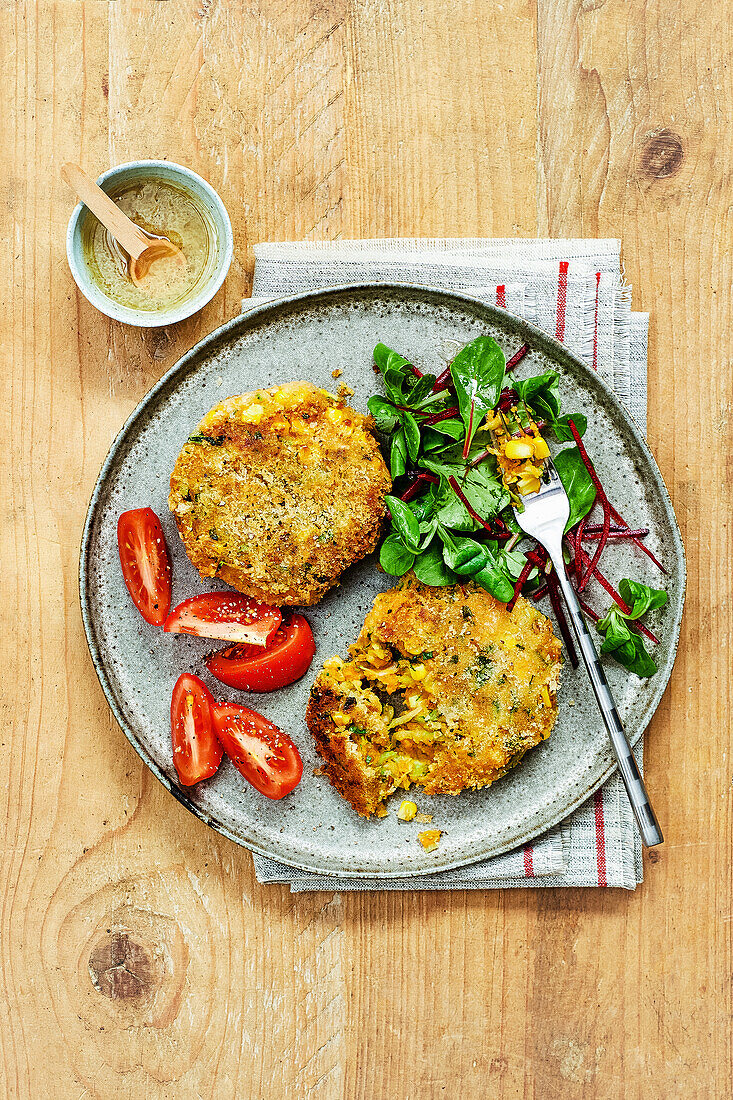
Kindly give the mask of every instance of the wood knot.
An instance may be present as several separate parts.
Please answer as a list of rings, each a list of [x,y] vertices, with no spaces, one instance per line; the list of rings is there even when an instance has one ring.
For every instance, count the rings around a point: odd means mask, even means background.
[[[640,167],[642,174],[652,179],[662,179],[674,175],[680,168],[684,158],[684,152],[682,142],[678,134],[664,128],[648,138],[642,150]]]
[[[147,998],[160,983],[148,949],[129,937],[128,932],[116,931],[95,946],[89,958],[89,969],[92,981],[96,989],[105,996],[115,1000],[131,1001]]]

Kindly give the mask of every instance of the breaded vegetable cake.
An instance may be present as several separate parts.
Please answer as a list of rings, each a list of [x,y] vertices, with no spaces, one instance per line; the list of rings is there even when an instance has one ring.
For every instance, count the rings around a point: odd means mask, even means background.
[[[313,686],[306,717],[330,781],[360,815],[386,814],[385,801],[394,790],[419,784],[427,794],[454,793],[489,785],[518,763],[526,751],[548,737],[556,717],[561,648],[548,619],[521,596],[512,611],[474,583],[438,588],[426,586],[409,573],[396,588],[378,596],[356,643],[350,649],[350,659],[330,658]]]
[[[213,408],[203,419],[182,450],[171,476],[169,502],[188,556],[203,578],[216,576],[245,594],[275,605],[313,605],[336,583],[344,570],[376,547],[391,479],[370,429],[371,421],[334,396],[306,382],[295,382],[230,398]]]

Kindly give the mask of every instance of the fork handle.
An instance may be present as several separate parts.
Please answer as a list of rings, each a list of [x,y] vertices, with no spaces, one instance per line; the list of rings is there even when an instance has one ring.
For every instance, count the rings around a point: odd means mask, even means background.
[[[608,683],[592,638],[585,623],[576,594],[566,575],[561,549],[553,551],[548,548],[569,613],[571,623],[618,763],[619,768],[644,845],[650,847],[663,843],[663,834],[653,810],[647,791],[629,744]]]

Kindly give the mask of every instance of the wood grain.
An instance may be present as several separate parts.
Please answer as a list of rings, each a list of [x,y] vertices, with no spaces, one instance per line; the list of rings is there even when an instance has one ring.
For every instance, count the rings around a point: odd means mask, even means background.
[[[10,246],[2,274],[2,431],[2,745],[7,768],[1,790],[0,1075],[7,1097],[377,1099],[724,1097],[731,1095],[730,660],[731,626],[731,213],[733,106],[730,7],[693,0],[377,0],[116,0],[0,0],[3,142],[0,151],[0,204]],[[684,528],[690,568],[688,607],[676,672],[649,735],[648,780],[668,836],[636,893],[589,891],[297,895],[256,885],[249,855],[204,829],[151,779],[111,718],[86,652],[76,590],[78,543],[88,497],[111,438],[142,394],[193,341],[233,315],[251,283],[253,242],[269,239],[402,235],[535,235],[620,235],[637,306],[651,310],[649,434]],[[126,159],[163,155],[190,165],[221,191],[235,224],[235,261],[225,286],[200,316],[166,330],[134,331],[102,318],[77,294],[66,266],[63,233],[73,201],[57,176],[62,162],[75,159],[93,174]]]

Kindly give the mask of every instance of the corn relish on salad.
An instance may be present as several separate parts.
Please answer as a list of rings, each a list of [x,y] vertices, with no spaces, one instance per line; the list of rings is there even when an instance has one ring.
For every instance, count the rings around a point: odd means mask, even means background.
[[[550,450],[525,405],[512,405],[505,411],[499,410],[492,416],[487,416],[484,427],[493,434],[495,446],[491,450],[496,458],[502,481],[508,492],[516,498],[539,491],[544,461],[550,457]]]

